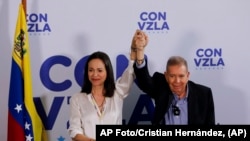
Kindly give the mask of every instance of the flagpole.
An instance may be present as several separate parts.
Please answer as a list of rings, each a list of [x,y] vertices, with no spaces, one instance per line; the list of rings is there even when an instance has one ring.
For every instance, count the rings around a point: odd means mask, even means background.
[[[26,14],[26,0],[22,0],[22,2],[24,10],[25,16]]]
[[[26,0],[21,0],[22,2],[22,4],[25,16],[25,18],[27,13],[26,10],[27,12],[26,7]],[[22,48],[22,47],[21,46],[21,48]]]

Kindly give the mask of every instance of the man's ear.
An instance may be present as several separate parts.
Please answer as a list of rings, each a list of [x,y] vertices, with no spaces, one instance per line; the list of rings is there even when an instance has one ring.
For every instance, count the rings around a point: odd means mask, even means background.
[[[189,79],[190,75],[190,72],[187,72],[187,76]]]
[[[166,78],[168,74],[166,70],[164,73],[165,78]]]

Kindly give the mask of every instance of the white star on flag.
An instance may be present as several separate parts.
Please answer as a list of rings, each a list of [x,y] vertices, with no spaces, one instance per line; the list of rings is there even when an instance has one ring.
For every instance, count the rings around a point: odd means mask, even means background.
[[[25,125],[25,129],[30,130],[30,125],[32,124],[28,124],[26,121]]]
[[[18,114],[22,109],[22,105],[20,105],[16,104],[15,110],[17,110]]]

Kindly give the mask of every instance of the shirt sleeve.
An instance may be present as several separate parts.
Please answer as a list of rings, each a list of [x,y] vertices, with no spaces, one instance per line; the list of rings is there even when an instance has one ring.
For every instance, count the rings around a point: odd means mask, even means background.
[[[141,68],[143,68],[146,64],[144,59],[143,63],[139,64],[136,62],[136,67],[140,69]]]
[[[128,66],[125,70],[121,76],[121,77],[118,78],[116,82],[116,90],[119,95],[123,98],[127,97],[128,95],[135,78],[134,70],[133,67],[134,61],[132,60],[130,60]]]
[[[73,138],[78,134],[83,134],[84,132],[82,128],[81,127],[81,123],[80,106],[78,104],[78,100],[77,95],[73,95],[70,100],[70,113],[69,126],[68,131],[71,138]]]

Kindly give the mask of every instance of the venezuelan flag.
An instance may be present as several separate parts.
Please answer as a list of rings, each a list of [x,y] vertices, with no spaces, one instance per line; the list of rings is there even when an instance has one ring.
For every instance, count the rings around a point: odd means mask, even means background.
[[[32,87],[32,77],[30,63],[30,54],[28,36],[26,18],[22,4],[20,4],[19,7],[18,17],[17,21],[12,54],[12,60],[10,81],[9,96],[8,106],[9,110],[8,115],[8,130],[7,141],[47,141],[47,137],[44,128],[43,124],[36,110],[35,105],[33,100]]]

